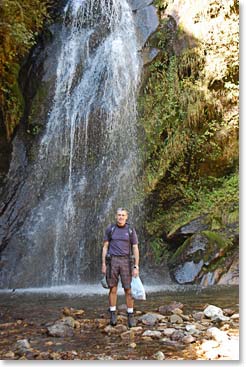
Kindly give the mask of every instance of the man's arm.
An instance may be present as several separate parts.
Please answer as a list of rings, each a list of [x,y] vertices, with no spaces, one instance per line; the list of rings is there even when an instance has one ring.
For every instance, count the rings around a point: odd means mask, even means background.
[[[134,244],[132,247],[132,249],[135,261],[133,271],[133,276],[135,276],[135,277],[139,275],[139,249],[137,244]]]
[[[105,274],[106,274],[106,255],[108,250],[109,242],[110,241],[104,241],[103,245],[102,254],[102,273]]]

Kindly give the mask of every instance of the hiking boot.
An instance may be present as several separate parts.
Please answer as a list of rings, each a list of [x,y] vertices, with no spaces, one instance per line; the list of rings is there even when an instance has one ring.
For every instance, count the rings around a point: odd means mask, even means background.
[[[134,317],[134,314],[132,313],[128,313],[128,324],[129,328],[137,326],[136,325],[136,321]]]
[[[115,326],[117,323],[117,316],[115,311],[110,311],[110,324],[111,326]]]

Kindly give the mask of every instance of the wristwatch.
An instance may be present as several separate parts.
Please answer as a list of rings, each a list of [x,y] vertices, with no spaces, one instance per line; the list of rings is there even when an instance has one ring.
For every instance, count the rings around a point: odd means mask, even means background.
[[[138,265],[134,265],[135,270],[136,269],[139,269],[139,266]]]

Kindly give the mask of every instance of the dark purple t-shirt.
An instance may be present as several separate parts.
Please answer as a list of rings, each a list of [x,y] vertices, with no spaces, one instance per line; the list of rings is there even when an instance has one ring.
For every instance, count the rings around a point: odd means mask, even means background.
[[[118,256],[122,256],[129,255],[131,246],[132,245],[138,244],[138,240],[136,232],[134,228],[132,228],[131,241],[130,243],[128,224],[127,226],[127,223],[124,227],[120,227],[116,225],[114,230],[112,234],[112,237],[111,242],[110,239],[110,233],[112,229],[112,225],[109,225],[106,229],[104,237],[104,241],[109,241],[110,241],[109,249],[109,253],[112,255]]]

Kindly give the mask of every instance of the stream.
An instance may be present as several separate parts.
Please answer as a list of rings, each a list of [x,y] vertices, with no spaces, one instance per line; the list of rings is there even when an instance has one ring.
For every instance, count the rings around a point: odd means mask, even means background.
[[[6,359],[6,353],[13,351],[17,339],[27,339],[35,351],[26,355],[25,359],[56,359],[105,360],[109,359],[126,360],[151,360],[154,353],[160,350],[164,353],[166,360],[197,360],[194,344],[184,345],[177,343],[166,343],[157,339],[137,339],[122,340],[119,335],[112,335],[104,333],[104,327],[108,325],[107,302],[107,291],[97,284],[88,285],[56,287],[44,289],[21,289],[13,291],[6,290],[0,292],[0,332],[1,336],[0,347],[0,359]],[[177,285],[159,286],[149,286],[145,286],[147,297],[146,301],[135,301],[135,313],[157,312],[160,306],[167,305],[174,301],[181,302],[184,306],[183,310],[186,315],[196,312],[203,311],[207,304],[211,304],[224,309],[233,309],[237,314],[239,310],[239,290],[237,286],[214,286],[205,288],[192,285],[181,286]],[[84,326],[75,331],[74,335],[70,337],[53,337],[47,334],[47,326],[62,318],[64,308],[75,310],[83,310],[84,313],[76,317]],[[119,310],[125,302],[123,292],[119,289],[118,306]],[[122,322],[126,324],[124,317],[125,311],[119,311]],[[239,335],[239,328],[231,331],[235,335]],[[15,356],[8,359],[20,359]],[[132,346],[133,341],[137,344]]]

